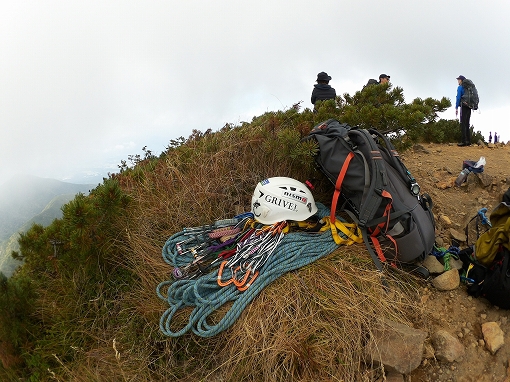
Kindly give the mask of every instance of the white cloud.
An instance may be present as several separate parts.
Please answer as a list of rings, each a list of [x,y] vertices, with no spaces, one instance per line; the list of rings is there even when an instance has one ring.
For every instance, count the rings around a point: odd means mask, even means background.
[[[162,151],[171,139],[189,135],[192,130],[218,129],[228,122],[249,121],[254,116],[270,110],[284,109],[301,100],[310,108],[310,94],[318,71],[328,71],[338,94],[355,91],[383,72],[391,75],[393,84],[403,87],[406,99],[448,96],[453,102],[457,84],[455,79],[460,73],[475,81],[480,94],[482,115],[473,115],[474,128],[489,132],[497,127],[506,140],[506,117],[510,112],[510,79],[505,75],[510,57],[507,21],[510,17],[510,3],[502,1],[489,2],[432,0],[425,3],[392,0],[383,2],[363,0],[323,1],[274,1],[243,2],[224,0],[213,2],[186,1],[118,2],[107,0],[81,3],[60,1],[32,2],[25,1],[5,2],[0,17],[0,132],[0,177],[14,171],[57,175],[78,169],[116,162],[141,152],[143,145],[155,152]]]
[[[112,152],[119,151],[123,151],[129,148],[130,149],[134,148],[135,147],[135,143],[131,141],[126,143],[120,144],[115,145],[113,148],[107,148],[103,150],[103,152],[108,153],[114,151]]]

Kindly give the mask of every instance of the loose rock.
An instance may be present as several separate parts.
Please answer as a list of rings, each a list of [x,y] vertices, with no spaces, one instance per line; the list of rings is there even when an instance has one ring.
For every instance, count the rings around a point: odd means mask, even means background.
[[[440,330],[433,334],[431,339],[433,345],[435,349],[435,355],[438,360],[449,362],[453,362],[461,358],[465,353],[465,349],[458,339],[445,330]]]
[[[452,225],[452,223],[451,219],[447,216],[443,214],[442,213],[439,217],[440,222],[444,224],[444,225],[448,227]]]
[[[486,348],[494,355],[504,344],[504,333],[496,322],[487,322],[482,325],[482,332],[484,339]]]
[[[432,281],[432,285],[437,289],[442,291],[446,291],[453,290],[459,287],[460,283],[460,277],[459,273],[457,269],[451,269],[436,277]]]
[[[465,242],[466,240],[466,236],[464,233],[454,230],[456,229],[450,228],[450,234],[452,238],[460,242]]]
[[[423,262],[423,265],[430,273],[435,274],[439,274],[444,272],[444,267],[442,263],[435,257],[437,256],[430,255],[426,256]]]
[[[478,179],[480,184],[484,187],[488,187],[492,184],[493,180],[493,177],[489,175],[484,172],[480,173],[477,173],[475,174]]]
[[[427,333],[387,319],[381,319],[375,331],[374,330],[366,348],[366,354],[368,359],[375,364],[382,363],[387,371],[395,371],[401,374],[408,374],[418,367],[421,363],[423,355],[423,348]]]
[[[394,371],[389,371],[386,376],[386,382],[404,382],[404,376],[401,374]]]
[[[449,262],[450,266],[451,269],[455,269],[460,270],[462,269],[463,265],[462,261],[459,259],[450,258]]]

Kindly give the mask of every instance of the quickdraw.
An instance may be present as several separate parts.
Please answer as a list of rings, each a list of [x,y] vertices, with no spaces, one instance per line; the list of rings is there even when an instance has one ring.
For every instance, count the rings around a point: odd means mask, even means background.
[[[183,238],[175,244],[176,258],[189,259],[187,263],[178,266],[174,264],[172,275],[175,280],[194,279],[218,269],[217,283],[221,288],[232,284],[240,291],[244,291],[252,285],[259,275],[261,269],[271,256],[283,238],[286,233],[296,231],[318,233],[331,229],[336,245],[343,244],[348,245],[362,242],[362,237],[356,224],[347,223],[337,219],[332,223],[329,216],[321,219],[299,222],[290,222],[284,221],[269,225],[262,225],[254,220],[252,213],[246,213],[233,218],[221,220],[212,224],[188,228],[184,228],[182,232]]]
[[[259,229],[253,230],[250,235],[246,235],[242,240],[238,242],[235,253],[229,259],[222,262],[218,271],[217,282],[219,286],[223,287],[232,284],[236,286],[239,291],[245,291],[255,280],[259,274],[260,270],[269,258],[283,238],[284,234],[284,230],[287,226],[287,221],[282,221],[270,226],[265,226]],[[224,270],[226,267],[230,269],[230,277],[224,280],[222,279]]]
[[[192,258],[189,263],[181,267],[175,266],[172,272],[174,279],[193,279],[209,271],[214,264],[218,262],[218,258],[225,258],[228,252],[235,248],[236,243],[246,232],[246,227],[250,227],[254,222],[252,213],[246,213],[237,216],[232,219],[219,220],[213,224],[196,227],[184,228],[183,233],[184,239],[175,244],[175,251],[179,257],[188,258]]]

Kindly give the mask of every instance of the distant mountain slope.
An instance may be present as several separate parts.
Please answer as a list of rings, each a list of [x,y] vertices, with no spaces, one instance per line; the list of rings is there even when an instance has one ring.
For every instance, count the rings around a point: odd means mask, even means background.
[[[19,237],[19,233],[15,233],[7,240],[3,241],[0,245],[0,272],[9,277],[13,274],[17,267],[23,263],[18,261],[11,257],[12,251],[17,251],[19,248],[17,241]]]
[[[32,176],[18,176],[7,181],[0,185],[0,241],[6,240],[24,224],[37,214],[41,213],[51,200],[60,195],[65,195],[81,193],[86,194],[97,185],[85,184],[76,184],[63,182],[53,179],[49,179]]]
[[[8,238],[0,243],[0,272],[4,273],[7,277],[10,277],[14,271],[21,263],[12,258],[11,255],[12,251],[18,251],[19,247],[18,243],[19,233],[23,233],[29,230],[33,224],[39,224],[43,226],[49,226],[54,220],[62,217],[62,212],[61,207],[73,199],[76,194],[66,194],[64,195],[59,195],[52,199],[46,206],[43,211],[35,216],[27,222]]]
[[[18,242],[19,232],[26,232],[34,223],[46,226],[52,223],[54,219],[62,217],[61,207],[72,199],[80,192],[86,194],[95,186],[89,185],[66,183],[57,180],[23,176],[15,178],[10,181],[0,185],[0,269],[6,276],[10,276],[19,264],[10,256],[12,251],[18,250]]]

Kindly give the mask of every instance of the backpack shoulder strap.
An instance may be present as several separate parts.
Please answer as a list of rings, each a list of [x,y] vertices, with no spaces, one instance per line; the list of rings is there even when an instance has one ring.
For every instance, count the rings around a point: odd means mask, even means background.
[[[337,207],[337,203],[339,198],[343,181],[347,172],[348,167],[351,161],[355,154],[351,151],[347,156],[343,164],[336,181],[335,186],[335,190],[332,199],[330,214],[330,218],[332,222],[335,222],[335,215]]]
[[[383,149],[387,153],[388,157],[389,163],[397,172],[400,176],[408,185],[410,190],[412,194],[417,195],[419,192],[419,188],[418,184],[415,179],[407,168],[402,161],[398,152],[393,145],[388,137],[380,132],[374,129],[369,129],[369,133],[376,135],[383,141],[385,146]],[[418,186],[418,188],[414,187]]]
[[[341,168],[335,184],[335,190],[332,199],[330,215],[331,222],[335,223],[335,215],[337,207],[337,203],[342,189],[342,184],[348,169],[350,162],[355,157],[354,150],[358,149],[352,146],[352,150],[348,155]],[[358,226],[362,234],[363,240],[367,248],[378,271],[383,272],[382,265],[382,261],[385,261],[384,256],[380,253],[376,254],[369,240],[370,236],[367,230],[366,225],[360,222],[360,218],[348,210],[344,210],[353,220]],[[375,194],[374,182],[366,183],[372,185],[368,190],[364,189],[367,194],[367,200],[370,201],[370,209],[364,208],[365,203],[363,203],[361,210],[366,210],[365,215],[371,218],[377,209],[381,201],[381,198],[370,197],[370,193]],[[375,170],[371,172],[373,174],[372,179],[379,178],[375,174],[380,172]],[[366,141],[366,130],[360,133],[360,136],[365,137]],[[370,172],[366,167],[365,174],[368,176]],[[368,142],[364,142],[369,144],[370,149],[375,148]],[[358,153],[364,157],[364,154],[357,150]],[[365,166],[368,167],[366,157],[365,160]],[[364,222],[366,223],[370,218],[366,218]]]
[[[385,166],[383,162],[384,160],[378,147],[368,130],[364,129],[356,129],[350,131],[356,135],[359,142],[358,147],[365,157],[369,167],[371,168],[370,175],[371,176],[370,185],[366,194],[359,212],[359,225],[364,226],[372,219],[384,198],[389,197],[383,193],[385,193],[384,186],[386,186],[389,182]],[[365,146],[364,148],[360,147],[361,145]]]

